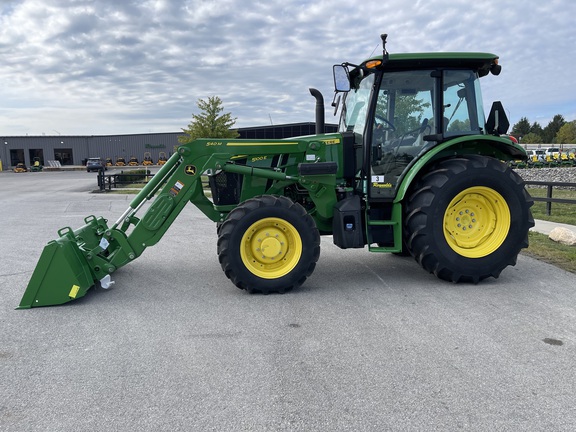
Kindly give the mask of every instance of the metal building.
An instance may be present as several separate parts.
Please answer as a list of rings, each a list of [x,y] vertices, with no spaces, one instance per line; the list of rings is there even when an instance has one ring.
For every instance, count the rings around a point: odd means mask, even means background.
[[[47,166],[50,161],[57,161],[62,165],[84,165],[87,158],[98,157],[104,159],[111,158],[114,163],[118,157],[122,157],[127,161],[134,156],[140,163],[148,152],[155,163],[162,152],[168,157],[173,153],[179,144],[177,139],[183,132],[168,132],[166,133],[148,133],[144,134],[73,136],[60,135],[56,136],[6,136],[0,137],[0,160],[5,170],[15,166],[19,163],[23,163],[27,166],[31,166],[35,158],[39,158],[41,164]],[[295,123],[290,124],[243,128],[237,129],[242,139],[278,139],[315,134],[315,123]],[[337,125],[327,123],[325,132],[333,132],[337,131]]]

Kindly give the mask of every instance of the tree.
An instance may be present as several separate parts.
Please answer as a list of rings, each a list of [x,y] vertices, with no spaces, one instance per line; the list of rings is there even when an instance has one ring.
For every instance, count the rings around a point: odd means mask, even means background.
[[[418,98],[413,95],[399,95],[396,100],[394,124],[396,130],[396,134],[399,136],[418,129],[421,125],[423,120],[423,114],[426,109],[430,107],[430,103]]]
[[[543,136],[543,129],[539,123],[538,122],[534,122],[530,128],[530,133],[533,133],[540,136],[540,137]]]
[[[471,131],[470,120],[468,119],[464,120],[464,121],[456,119],[449,123],[448,130],[448,132]]]
[[[526,117],[522,117],[519,121],[518,123],[517,123],[513,126],[511,134],[521,139],[524,135],[526,135],[531,132],[531,127],[529,122],[527,118]]]
[[[193,114],[187,129],[181,129],[186,135],[177,137],[180,143],[187,143],[200,138],[237,138],[239,135],[237,131],[231,129],[236,122],[236,118],[232,118],[230,113],[220,114],[223,110],[222,101],[218,96],[212,96],[205,100],[199,99],[196,106],[201,110],[200,114]]]
[[[549,123],[544,129],[543,134],[543,138],[545,143],[554,143],[558,132],[560,129],[566,122],[564,118],[561,114],[556,114],[553,118]]]
[[[561,144],[576,143],[576,120],[569,122],[564,124],[559,130],[556,136],[556,143]]]
[[[542,137],[536,133],[530,132],[522,137],[521,144],[539,144],[543,142]]]

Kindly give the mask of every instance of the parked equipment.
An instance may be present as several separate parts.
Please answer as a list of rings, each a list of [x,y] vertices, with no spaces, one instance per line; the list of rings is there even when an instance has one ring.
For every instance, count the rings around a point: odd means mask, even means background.
[[[139,165],[139,161],[138,160],[135,156],[131,156],[131,157],[128,163],[129,166],[137,166]]]
[[[387,54],[386,35],[382,36],[384,52],[357,65],[346,63],[334,66],[335,94],[334,106],[341,112],[339,133],[324,134],[324,100],[317,90],[309,89],[316,98],[316,135],[280,140],[201,139],[182,145],[134,199],[117,221],[109,226],[104,217],[86,216],[85,225],[75,230],[65,226],[45,248],[19,306],[23,308],[60,304],[84,296],[92,285],[109,286],[112,272],[138,258],[148,246],[156,245],[187,203],[193,203],[218,226],[217,253],[225,274],[238,288],[253,292],[285,292],[302,284],[312,274],[320,254],[320,235],[331,234],[336,245],[342,249],[368,247],[368,251],[410,254],[425,270],[448,282],[477,282],[490,277],[497,278],[505,267],[515,264],[521,248],[528,246],[528,230],[534,224],[530,209],[533,202],[522,181],[505,162],[511,160],[526,160],[525,150],[504,135],[509,125],[502,104],[495,102],[485,122],[478,79],[490,73],[499,75],[498,56],[484,53]],[[208,176],[212,199],[203,190],[201,175]],[[154,199],[145,214],[135,216],[146,201]]]
[[[168,160],[165,152],[159,152],[159,156],[157,165],[162,166],[160,165],[164,165],[167,161]]]
[[[123,157],[117,157],[115,165],[118,166],[126,166],[125,158]]]
[[[42,165],[39,157],[34,157],[33,160],[31,168],[30,166],[30,171],[33,172],[39,172],[43,170],[43,165]]]
[[[108,157],[107,156],[105,163],[106,166],[113,166],[113,163],[112,158]]]
[[[25,164],[23,163],[17,163],[17,164],[13,169],[14,172],[17,173],[27,172],[28,170]]]
[[[143,166],[153,165],[153,161],[150,152],[145,152],[144,154],[144,158],[142,164]]]

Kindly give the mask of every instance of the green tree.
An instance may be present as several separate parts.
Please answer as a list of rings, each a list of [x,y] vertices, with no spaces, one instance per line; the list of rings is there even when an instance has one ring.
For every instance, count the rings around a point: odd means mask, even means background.
[[[189,124],[187,129],[181,129],[186,134],[177,138],[180,143],[187,143],[200,138],[237,138],[239,135],[237,131],[232,129],[236,121],[236,118],[232,118],[230,113],[221,114],[224,109],[222,105],[222,100],[216,96],[212,96],[205,100],[199,99],[196,106],[202,111],[198,114],[192,114],[192,120]]]
[[[556,136],[556,143],[561,144],[568,144],[576,143],[576,120],[569,122],[564,124],[559,130]]]
[[[470,121],[469,119],[464,120],[464,121],[456,119],[449,123],[448,130],[448,132],[452,132],[469,131],[471,130]]]
[[[539,123],[538,122],[534,122],[530,128],[530,133],[533,133],[540,136],[543,136],[543,129]]]
[[[531,127],[529,122],[527,118],[526,117],[522,117],[519,121],[519,122],[514,125],[511,133],[512,135],[521,139],[524,135],[526,135],[531,132]]]
[[[396,129],[396,134],[399,135],[405,134],[411,131],[417,130],[422,125],[424,110],[430,107],[430,103],[418,98],[413,95],[402,95],[397,97],[396,102],[394,125]]]
[[[521,144],[538,144],[543,142],[542,137],[536,133],[530,132],[522,137],[521,142]]]
[[[566,123],[565,118],[560,114],[556,114],[553,118],[549,123],[544,129],[543,134],[544,143],[555,143],[556,136],[561,127]]]

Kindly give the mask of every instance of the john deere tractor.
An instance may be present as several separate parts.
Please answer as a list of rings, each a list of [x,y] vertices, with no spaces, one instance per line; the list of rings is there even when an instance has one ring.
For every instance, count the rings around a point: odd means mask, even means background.
[[[320,235],[331,235],[336,246],[343,248],[367,248],[370,252],[409,254],[427,271],[446,281],[476,283],[488,277],[497,278],[506,267],[515,264],[520,250],[528,245],[528,229],[534,225],[530,210],[532,200],[519,177],[506,165],[508,160],[526,160],[525,150],[505,136],[509,123],[501,103],[495,102],[486,121],[478,81],[489,74],[499,75],[498,55],[483,53],[445,53],[389,54],[386,49],[386,35],[382,35],[383,53],[358,64],[345,63],[334,66],[335,96],[333,104],[340,116],[338,133],[324,134],[324,104],[322,95],[315,89],[309,89],[316,98],[316,135],[278,140],[199,139],[181,146],[111,226],[103,217],[88,216],[79,229],[61,228],[59,238],[47,244],[20,304],[20,308],[60,304],[81,297],[95,284],[108,287],[112,272],[138,258],[146,248],[158,242],[186,204],[192,203],[217,225],[217,255],[223,271],[236,287],[252,292],[284,292],[299,286],[311,275],[320,256]],[[201,175],[208,176],[211,194],[202,188]],[[136,215],[148,199],[153,202],[142,216]]]

